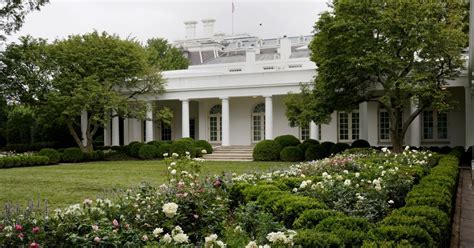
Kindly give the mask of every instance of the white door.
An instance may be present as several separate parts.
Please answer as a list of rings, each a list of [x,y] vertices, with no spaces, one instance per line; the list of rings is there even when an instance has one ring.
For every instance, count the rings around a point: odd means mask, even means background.
[[[252,132],[251,130],[252,138],[252,143],[256,143],[260,141],[265,139],[265,105],[264,103],[260,103],[255,106],[252,113],[251,118],[252,124],[251,122]]]
[[[209,115],[209,141],[212,143],[216,143],[221,142],[222,138],[222,128],[221,130],[222,124],[221,105],[216,105],[211,108]]]

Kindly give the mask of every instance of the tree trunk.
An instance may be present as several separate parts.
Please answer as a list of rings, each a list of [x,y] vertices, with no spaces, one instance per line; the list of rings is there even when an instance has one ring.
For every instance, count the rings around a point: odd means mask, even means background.
[[[399,134],[399,133],[395,127],[395,130],[390,130],[391,134],[392,151],[395,153],[401,153],[402,151],[403,141],[404,135]]]

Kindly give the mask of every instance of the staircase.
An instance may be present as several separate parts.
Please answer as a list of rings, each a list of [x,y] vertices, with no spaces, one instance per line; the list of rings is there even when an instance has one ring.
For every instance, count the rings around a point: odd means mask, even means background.
[[[230,146],[222,147],[218,146],[220,147],[214,147],[214,150],[212,154],[206,154],[203,158],[209,161],[253,161],[252,154],[253,150],[253,146]]]

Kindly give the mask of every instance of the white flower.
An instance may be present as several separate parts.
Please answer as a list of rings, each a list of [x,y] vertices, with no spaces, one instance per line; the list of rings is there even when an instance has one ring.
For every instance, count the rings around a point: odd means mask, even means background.
[[[172,156],[175,157],[179,157],[179,154],[175,153],[172,153]]]
[[[90,205],[94,202],[90,199],[85,199],[83,202],[83,204],[88,205]]]
[[[186,155],[190,155],[190,152],[186,151],[185,153]]]
[[[408,147],[407,145],[404,150],[407,151],[410,149],[409,145]]]
[[[343,173],[348,174],[350,172],[348,170],[344,170]]]
[[[174,168],[170,173],[173,175],[177,174],[176,173],[176,170]]]
[[[153,234],[156,238],[157,237],[162,233],[163,233],[163,229],[161,228],[156,228],[153,230]]]
[[[360,173],[358,172],[357,173],[356,171],[355,176],[357,179],[360,175]]]
[[[164,157],[168,157],[169,154],[168,153],[164,153],[163,156]]]
[[[286,244],[290,242],[292,240],[289,240],[283,232],[279,231],[277,232],[272,232],[267,235],[267,239],[272,243],[276,243],[280,242],[284,244]]]
[[[189,242],[188,235],[187,235],[183,233],[179,233],[173,236],[173,240],[177,243],[187,243]]]
[[[341,180],[344,178],[340,175],[337,175],[336,178],[337,180]]]
[[[385,170],[381,172],[381,176],[384,176],[386,172]]]
[[[217,240],[219,241],[216,241],[217,246],[219,246],[221,248],[225,248],[226,246],[226,245],[223,241]]]
[[[297,188],[293,188],[293,190],[292,191],[296,193],[298,190]]]
[[[170,243],[172,240],[172,236],[171,238],[170,234],[167,233],[163,236],[162,241],[166,243]]]
[[[344,185],[349,186],[351,185],[351,180],[347,179],[344,181]]]
[[[255,241],[251,241],[244,247],[247,248],[258,248],[258,246],[256,242]]]
[[[207,154],[207,150],[204,149],[202,150],[201,151],[202,154]]]
[[[218,236],[216,234],[212,234],[209,236],[205,237],[205,241],[206,243],[211,242],[217,241]]]
[[[142,238],[143,241],[148,241],[148,239],[149,239],[147,235],[143,235]]]
[[[178,208],[178,205],[176,203],[172,202],[171,202],[163,205],[162,210],[168,218],[171,218],[175,216]]]
[[[388,203],[390,204],[394,204],[394,201],[393,200],[389,200]]]
[[[390,153],[390,150],[386,147],[385,147],[381,149],[382,151],[382,152],[386,153]]]
[[[93,232],[94,230],[95,232],[99,230],[99,226],[97,225],[92,225]]]
[[[170,166],[175,166],[176,164],[176,162],[172,162],[171,161]]]
[[[305,180],[307,181],[303,181],[300,185],[300,188],[303,189],[307,187],[309,185],[311,185],[312,181],[310,180]]]

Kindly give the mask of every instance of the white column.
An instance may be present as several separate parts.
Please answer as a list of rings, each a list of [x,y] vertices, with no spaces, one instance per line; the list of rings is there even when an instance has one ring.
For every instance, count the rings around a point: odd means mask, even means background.
[[[465,138],[466,136],[465,144],[467,149],[470,146],[474,145],[473,133],[472,129],[474,128],[472,120],[473,120],[472,111],[473,111],[472,104],[472,96],[471,89],[468,85],[467,87],[464,87],[465,91]]]
[[[141,142],[142,140],[143,135],[142,134],[142,128],[143,124],[141,120],[134,118],[132,120],[131,118],[132,130],[132,139],[129,140],[132,141],[136,141]]]
[[[153,107],[151,102],[148,102],[147,104],[146,121],[146,125],[145,123],[146,128],[145,135],[145,142],[148,142],[153,141],[153,136],[154,138],[153,131]]]
[[[368,135],[369,131],[368,130],[368,103],[366,102],[364,102],[359,104],[359,139],[362,139],[368,141]]]
[[[120,145],[120,141],[119,124],[119,118],[117,115],[116,111],[113,111],[112,114],[112,146],[118,146]]]
[[[420,147],[421,143],[421,119],[419,114],[412,122],[409,127],[410,129],[410,145],[413,146]],[[411,103],[410,112],[411,113],[415,112],[417,108],[416,104],[412,101]]]
[[[230,122],[229,105],[229,101],[228,97],[223,97],[225,98],[221,98],[222,102],[222,146],[230,146]]]
[[[182,105],[182,136],[183,138],[188,137],[190,137],[189,115],[189,99],[181,99]]]
[[[319,131],[319,125],[316,125],[315,122],[311,121],[310,124],[310,139],[317,140],[319,140],[319,134],[318,129]]]
[[[273,139],[273,111],[272,96],[264,96],[265,98],[265,139]]]
[[[85,110],[84,109],[81,113],[81,127],[82,139],[82,143],[85,147],[87,144],[87,134],[86,136],[88,121],[88,112]]]
[[[124,118],[123,121],[123,129],[124,145],[128,145],[130,143],[129,130],[129,118]]]

